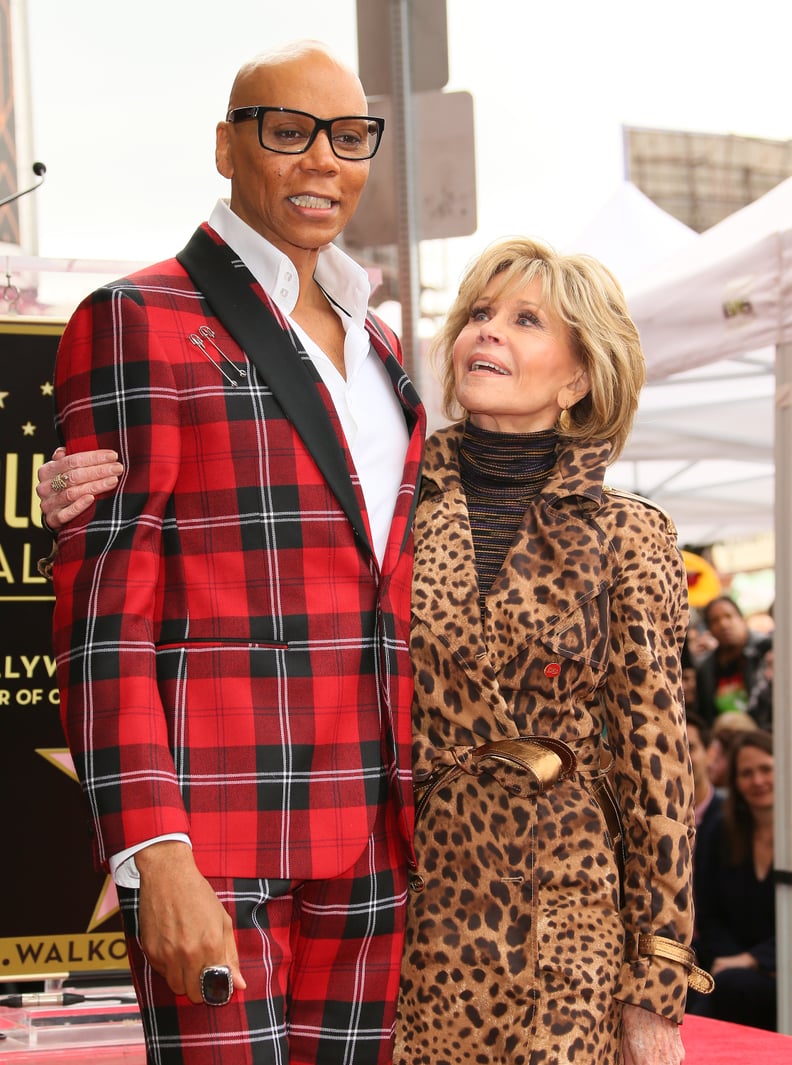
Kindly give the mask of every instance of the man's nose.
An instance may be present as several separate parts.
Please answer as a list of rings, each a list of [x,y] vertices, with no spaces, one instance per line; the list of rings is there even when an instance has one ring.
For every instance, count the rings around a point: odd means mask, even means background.
[[[339,161],[332,149],[329,129],[320,129],[310,147],[302,156],[306,161],[324,170],[337,168]]]

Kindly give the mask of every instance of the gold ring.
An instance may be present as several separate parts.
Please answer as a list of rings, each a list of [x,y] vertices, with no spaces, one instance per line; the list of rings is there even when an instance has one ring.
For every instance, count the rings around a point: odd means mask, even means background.
[[[51,487],[54,492],[59,492],[67,488],[69,481],[68,473],[58,473],[51,481]]]

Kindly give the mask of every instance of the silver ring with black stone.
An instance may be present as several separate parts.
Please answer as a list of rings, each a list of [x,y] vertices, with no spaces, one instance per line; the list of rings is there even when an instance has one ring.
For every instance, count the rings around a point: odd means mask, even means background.
[[[229,1002],[233,994],[233,981],[230,967],[223,965],[205,967],[201,970],[200,979],[201,996],[204,1002],[211,1006],[223,1006]]]

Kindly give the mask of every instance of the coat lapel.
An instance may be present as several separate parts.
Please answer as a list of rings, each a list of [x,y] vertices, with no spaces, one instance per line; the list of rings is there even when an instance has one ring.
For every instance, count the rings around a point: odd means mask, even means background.
[[[596,511],[604,466],[600,452],[594,447],[590,453],[592,466],[573,477],[564,451],[535,505],[530,507],[487,598],[488,610],[486,624],[480,622],[474,548],[458,466],[458,450],[462,426],[449,428],[428,443],[424,470],[424,491],[416,522],[416,556],[412,613],[442,641],[478,688],[504,731],[514,727],[497,681],[498,674],[519,650],[560,627],[579,605],[598,594],[604,582],[603,552],[608,551],[606,538],[588,511]]]
[[[487,642],[494,668],[499,671],[525,646],[572,622],[571,616],[578,607],[598,594],[604,583],[603,551],[607,549],[598,526],[563,508],[558,508],[543,495],[526,513],[519,531],[488,594]]]
[[[371,549],[370,538],[352,482],[345,455],[315,381],[299,353],[299,342],[288,326],[277,319],[274,309],[247,268],[228,245],[214,238],[207,227],[201,226],[177,257],[214,313],[251,361],[303,441],[360,538]]]
[[[513,655],[506,648],[517,649],[573,624],[572,614],[584,603],[597,596],[604,586],[608,568],[604,556],[609,549],[607,536],[597,524],[596,517],[602,498],[602,484],[610,446],[594,443],[587,447],[561,446],[554,466],[535,503],[527,510],[520,528],[488,595],[488,632],[495,669],[500,671]]]
[[[517,732],[504,697],[499,688],[480,618],[475,556],[465,498],[456,467],[457,436],[451,430],[440,436],[441,444],[435,448],[438,438],[432,438],[427,446],[423,475],[423,488],[415,523],[415,558],[412,601],[413,625],[422,624],[443,644],[456,664],[464,670],[469,680],[465,693],[469,703],[460,708],[457,721],[475,733],[482,716],[482,706],[487,705],[503,736],[516,736]]]

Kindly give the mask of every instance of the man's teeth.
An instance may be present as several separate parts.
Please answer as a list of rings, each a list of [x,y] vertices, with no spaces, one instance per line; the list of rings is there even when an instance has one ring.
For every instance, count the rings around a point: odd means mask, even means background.
[[[471,371],[484,370],[498,374],[508,376],[509,374],[507,370],[491,362],[480,360],[475,360],[471,366]]]
[[[309,208],[331,208],[332,202],[329,198],[306,195],[299,195],[290,197],[291,202],[298,206]]]

